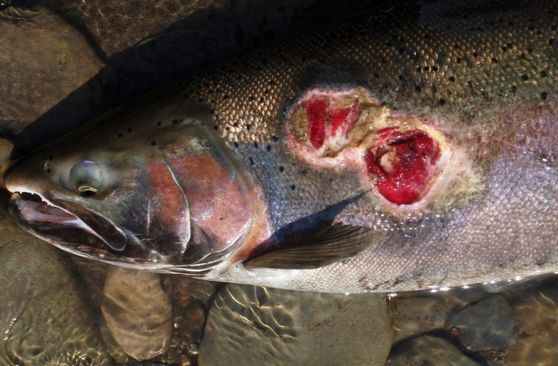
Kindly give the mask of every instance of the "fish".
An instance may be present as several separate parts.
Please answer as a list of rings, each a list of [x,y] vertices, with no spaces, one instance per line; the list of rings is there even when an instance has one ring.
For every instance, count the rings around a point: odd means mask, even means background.
[[[558,270],[558,228],[557,111],[558,52],[557,7],[552,1],[462,1],[399,3],[379,11],[363,12],[290,35],[155,90],[20,158],[5,175],[6,188],[12,193],[10,208],[15,220],[28,231],[67,252],[129,268],[182,275],[200,279],[305,291],[349,293],[438,290],[484,282],[505,281]]]

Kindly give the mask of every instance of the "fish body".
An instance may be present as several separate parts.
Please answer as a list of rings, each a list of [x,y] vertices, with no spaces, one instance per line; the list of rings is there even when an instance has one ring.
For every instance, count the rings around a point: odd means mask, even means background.
[[[556,7],[553,3],[456,1],[397,6],[379,13],[357,15],[319,30],[297,35],[225,63],[212,70],[158,90],[25,157],[5,175],[6,187],[13,193],[12,211],[21,226],[66,251],[125,266],[215,280],[299,290],[334,292],[396,291],[458,286],[553,271],[558,267],[557,217],[558,173],[556,169],[558,52]]]

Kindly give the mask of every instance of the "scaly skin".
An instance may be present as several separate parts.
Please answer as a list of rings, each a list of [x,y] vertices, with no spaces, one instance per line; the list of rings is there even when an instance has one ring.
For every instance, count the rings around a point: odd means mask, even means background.
[[[527,1],[475,2],[456,1],[394,8],[380,14],[361,14],[325,30],[302,34],[227,62],[209,72],[152,93],[134,105],[93,122],[91,126],[37,152],[19,163],[5,178],[9,190],[36,193],[53,202],[68,202],[94,211],[103,219],[101,229],[111,226],[142,235],[123,252],[109,251],[96,241],[89,244],[95,251],[62,242],[73,229],[46,238],[63,249],[124,265],[213,279],[302,290],[349,292],[415,290],[438,286],[455,286],[556,270],[558,266],[557,218],[558,174],[556,167],[558,63],[556,6],[550,1],[534,5]],[[370,228],[374,235],[366,249],[354,257],[315,269],[245,269],[241,261],[265,244],[266,238],[287,225],[364,192],[363,196],[335,213],[335,222]],[[192,168],[190,181],[188,172],[168,164],[190,205],[206,205],[214,220],[206,223],[201,232],[220,226],[212,235],[218,239],[191,244],[182,257],[175,236],[163,244],[143,229],[150,216],[147,176],[149,160],[191,159],[193,135],[199,133],[203,153],[221,151],[212,157],[224,169],[210,174],[229,178],[204,181],[204,164]],[[327,142],[328,136],[309,130],[297,109],[305,95],[320,90],[363,96],[358,98],[359,108],[370,114],[355,126],[366,131],[334,157],[311,151]],[[382,128],[394,128],[398,134],[426,135],[440,151],[420,154],[429,164],[411,164],[421,177],[419,193],[403,202],[387,198],[378,184],[381,168],[387,173],[398,164],[400,149],[381,159],[367,165],[364,153],[382,146]],[[92,198],[79,196],[65,183],[73,165],[83,159],[99,162],[108,171],[104,190]],[[221,142],[187,127],[186,118],[195,118],[213,126]],[[175,188],[161,191],[157,203],[178,199]],[[208,183],[230,187],[202,195],[199,187]],[[157,226],[159,233],[170,234],[161,228],[177,227],[168,214]],[[41,236],[40,230],[20,211],[20,223]],[[190,212],[192,238],[203,214]],[[194,100],[213,113],[201,115],[186,102]],[[234,225],[220,224],[216,212],[236,218]],[[117,239],[114,229],[107,229],[106,234]],[[209,199],[192,202],[193,196]]]

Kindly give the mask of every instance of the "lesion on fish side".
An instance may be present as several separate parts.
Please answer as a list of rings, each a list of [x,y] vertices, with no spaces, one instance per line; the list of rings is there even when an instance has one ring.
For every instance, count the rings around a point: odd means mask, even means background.
[[[480,191],[483,185],[480,175],[474,167],[464,148],[460,147],[453,138],[436,127],[433,122],[419,118],[411,113],[393,110],[387,106],[383,105],[364,88],[358,87],[350,89],[313,88],[307,91],[297,100],[288,113],[285,125],[285,139],[289,150],[299,159],[318,169],[353,169],[359,171],[364,189],[370,191],[370,196],[383,207],[395,215],[406,215],[422,211],[428,208],[447,209],[453,206],[456,201]]]

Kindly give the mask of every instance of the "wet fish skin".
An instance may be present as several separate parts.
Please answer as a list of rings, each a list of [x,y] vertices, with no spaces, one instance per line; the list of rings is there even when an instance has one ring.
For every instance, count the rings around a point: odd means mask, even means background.
[[[146,152],[150,153],[148,136],[161,136],[156,123],[160,120],[168,132],[175,118],[190,118],[192,112],[177,109],[184,99],[198,101],[208,107],[213,116],[199,119],[212,123],[219,136],[244,163],[253,178],[245,178],[248,196],[265,204],[267,224],[272,232],[364,191],[357,171],[341,166],[334,169],[319,168],[297,158],[283,140],[290,109],[307,90],[325,87],[347,89],[361,87],[391,111],[403,111],[440,129],[452,145],[462,148],[481,181],[481,189],[461,200],[450,200],[450,207],[431,205],[426,210],[399,216],[384,208],[372,194],[341,211],[334,220],[350,225],[367,227],[378,234],[367,249],[352,258],[315,269],[295,270],[260,269],[246,270],[234,260],[243,260],[260,241],[233,245],[231,255],[203,276],[209,279],[304,290],[350,292],[411,290],[497,280],[557,269],[556,212],[557,204],[556,142],[558,135],[556,122],[557,57],[555,5],[549,1],[533,5],[525,1],[487,3],[457,1],[396,7],[386,12],[352,19],[325,31],[309,33],[254,52],[142,99],[129,113],[121,111],[105,118],[105,127],[91,126],[79,146],[63,140],[22,161],[5,177],[9,190],[34,192],[48,198],[73,201],[78,206],[91,208],[119,225],[129,221],[145,222],[145,217],[122,217],[109,195],[102,200],[87,200],[42,179],[45,157],[53,155],[52,165],[65,172],[78,160],[101,156],[117,171],[115,184],[133,212],[144,212],[145,192],[126,189],[126,177],[137,176],[129,170],[131,155],[142,157],[132,164],[141,171]],[[116,251],[101,259],[164,271],[181,272],[188,264],[167,267],[150,263],[148,255],[128,261]],[[141,128],[142,133],[115,143],[130,124]],[[219,253],[215,248],[202,247],[198,259],[209,253]],[[243,172],[242,163],[226,163]],[[264,211],[254,208],[251,213]]]

